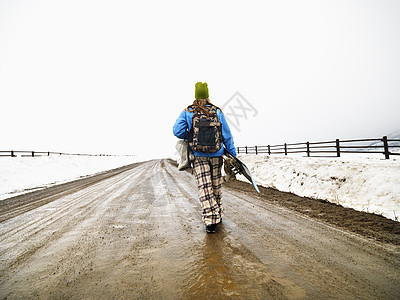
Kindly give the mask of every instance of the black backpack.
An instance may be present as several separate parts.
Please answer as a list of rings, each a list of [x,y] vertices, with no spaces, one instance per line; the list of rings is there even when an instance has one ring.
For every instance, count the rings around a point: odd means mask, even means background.
[[[192,118],[192,126],[189,132],[188,137],[188,141],[191,149],[197,152],[208,152],[212,153],[216,152],[220,150],[222,146],[222,133],[221,124],[218,116],[216,110],[218,109],[214,106],[208,106],[207,108],[210,113],[209,117],[200,111],[195,111]]]

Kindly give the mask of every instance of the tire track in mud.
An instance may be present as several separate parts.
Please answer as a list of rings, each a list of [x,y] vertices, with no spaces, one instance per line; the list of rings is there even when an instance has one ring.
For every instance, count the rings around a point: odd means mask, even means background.
[[[397,297],[399,293],[398,289],[399,283],[396,279],[399,275],[398,269],[400,265],[399,247],[377,243],[360,236],[312,219],[299,213],[280,206],[271,205],[258,196],[250,197],[240,194],[233,190],[227,189],[230,199],[235,207],[240,205],[244,212],[230,211],[232,218],[242,218],[243,213],[248,214],[248,218],[243,220],[238,232],[242,232],[241,239],[245,241],[253,253],[274,270],[274,274],[281,274],[304,287],[313,281],[313,290],[308,292],[310,298],[323,298],[327,295],[342,295],[345,299],[354,297],[376,299]],[[268,249],[268,251],[259,251],[262,249]],[[259,232],[264,233],[261,237]]]
[[[152,163],[146,163],[143,169],[133,169],[133,174],[121,177],[112,178],[102,183],[97,184],[97,192],[91,198],[90,194],[95,191],[92,188],[85,192],[79,192],[73,204],[63,208],[68,201],[59,201],[57,208],[65,211],[69,208],[72,208],[69,215],[65,214],[65,220],[61,217],[47,225],[41,237],[37,237],[38,234],[30,234],[29,232],[23,236],[28,242],[23,245],[20,242],[13,247],[5,247],[1,244],[2,248],[11,251],[15,248],[23,254],[14,253],[8,254],[1,250],[1,269],[8,272],[0,272],[2,274],[11,272],[18,265],[22,277],[29,281],[32,279],[24,273],[22,269],[29,269],[31,264],[29,260],[34,262],[36,270],[31,278],[37,278],[37,273],[44,273],[39,270],[47,268],[43,266],[47,263],[41,260],[41,256],[54,252],[62,252],[58,259],[63,263],[51,272],[53,279],[59,277],[57,281],[65,284],[54,284],[59,288],[67,288],[77,281],[82,272],[78,270],[79,276],[73,273],[67,266],[76,263],[73,267],[79,270],[85,269],[85,260],[75,260],[74,250],[77,248],[76,243],[86,245],[86,255],[89,256],[96,248],[86,244],[94,239],[89,234],[92,224],[101,223],[98,219],[103,217],[111,207],[110,202],[123,198],[120,194],[127,189],[133,193],[137,192],[136,183],[140,183],[145,179],[151,164]],[[126,182],[129,178],[138,180],[133,181],[124,189],[119,185]],[[82,241],[77,235],[79,232],[90,238]],[[110,200],[102,201],[101,197],[105,195],[111,195]],[[20,240],[22,239],[14,235],[8,235],[9,239]],[[33,223],[32,227],[40,226],[40,213],[38,221]],[[7,265],[5,258],[13,257],[12,263]],[[57,242],[65,248],[60,250],[54,250],[54,248],[58,248]],[[37,208],[46,214],[47,210],[43,207]],[[3,283],[4,277],[0,275],[1,281],[1,286],[7,286]],[[51,228],[53,224],[56,229],[52,232]],[[48,205],[57,205],[56,201]],[[7,228],[3,222],[1,228]],[[11,280],[11,286],[17,286]],[[80,253],[83,247],[78,247]],[[84,203],[79,202],[82,200],[88,201]],[[47,278],[50,274],[42,275]],[[68,240],[75,240],[75,244]],[[92,245],[99,246],[98,242]],[[74,198],[71,194],[69,197]],[[60,293],[59,289],[56,294]]]
[[[16,264],[20,263],[31,256],[52,240],[56,240],[69,231],[81,221],[86,219],[99,207],[93,204],[100,201],[106,192],[120,192],[120,184],[127,180],[133,176],[139,176],[147,171],[147,169],[140,170],[136,175],[136,172],[127,176],[123,180],[119,177],[120,173],[107,176],[103,180],[107,180],[107,188],[103,190],[101,189],[104,184],[103,181],[97,181],[91,184],[84,184],[85,189],[70,194],[63,198],[57,206],[48,209],[44,209],[37,219],[32,219],[32,221],[24,222],[19,226],[14,226],[11,219],[10,223],[2,226],[0,241],[2,245],[0,253],[3,257],[12,257],[13,259],[7,263],[4,263],[7,269],[11,268]],[[20,239],[19,248],[23,250],[18,253],[8,253],[12,248],[7,248],[8,245],[7,240],[10,236],[14,239]],[[74,222],[62,222],[63,218],[74,219]],[[34,211],[29,211],[27,217],[36,215]],[[3,230],[3,228],[12,228],[8,230]],[[8,251],[2,250],[4,246]],[[54,230],[50,230],[51,226],[53,226]],[[99,189],[102,192],[98,193]],[[92,197],[92,194],[97,195]]]
[[[46,216],[40,219],[36,220],[28,221],[28,222],[12,228],[8,231],[2,232],[3,235],[15,234],[25,229],[30,228],[35,228],[39,226],[33,227],[33,225],[40,225],[40,229],[34,233],[28,232],[23,233],[29,235],[35,234],[47,226],[57,221],[69,213],[69,210],[74,207],[79,203],[85,198],[97,191],[101,185],[101,182],[95,182],[88,185],[84,185],[82,190],[75,192],[71,195],[69,195],[63,200],[64,204],[60,207],[47,209],[51,212],[46,212]],[[91,204],[97,200],[103,195],[99,195],[94,198],[88,202],[84,205],[79,208],[84,209],[84,213],[87,208],[91,209]],[[113,186],[117,183],[121,183],[120,178],[112,178],[119,174],[113,174],[115,175],[106,178],[111,178],[111,180],[108,184]],[[128,181],[131,175],[123,179]],[[141,173],[146,172],[146,170],[141,170]],[[2,238],[0,236],[0,242],[2,242]]]
[[[108,178],[115,176],[128,170],[141,165],[141,163],[136,163],[107,171],[81,179],[76,180],[60,184],[36,191],[31,192],[3,200],[0,201],[0,223],[4,221],[40,206],[44,205],[54,200],[85,188]]]

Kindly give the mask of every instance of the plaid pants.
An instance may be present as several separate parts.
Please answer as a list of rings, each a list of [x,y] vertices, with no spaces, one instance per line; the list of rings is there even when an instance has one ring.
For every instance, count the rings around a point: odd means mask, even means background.
[[[213,224],[218,224],[223,216],[222,197],[222,183],[223,179],[221,173],[223,162],[222,157],[195,157],[194,166],[194,173],[198,188],[198,194],[202,209],[203,216],[203,220],[206,226]]]

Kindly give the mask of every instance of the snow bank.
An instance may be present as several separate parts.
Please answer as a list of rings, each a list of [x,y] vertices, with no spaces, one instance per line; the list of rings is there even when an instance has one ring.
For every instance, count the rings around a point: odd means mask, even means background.
[[[373,158],[317,158],[295,157],[283,157],[263,155],[239,155],[240,159],[248,166],[256,182],[262,186],[275,188],[281,191],[290,192],[302,196],[327,200],[331,202],[362,211],[379,214],[394,220],[400,221],[400,161],[392,159],[388,160]]]
[[[0,157],[0,200],[20,194],[39,187],[45,187],[56,183],[60,183],[73,180],[88,175],[92,175],[99,172],[116,168],[136,162],[141,160],[135,156],[45,156],[43,157]]]

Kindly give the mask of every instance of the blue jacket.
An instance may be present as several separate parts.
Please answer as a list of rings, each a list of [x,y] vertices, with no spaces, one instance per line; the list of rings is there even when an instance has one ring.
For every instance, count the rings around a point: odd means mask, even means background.
[[[180,139],[186,139],[189,131],[190,131],[192,125],[192,121],[193,113],[186,110],[183,110],[173,126],[173,131],[174,135]],[[236,156],[236,150],[234,144],[233,138],[228,124],[222,112],[217,108],[217,114],[221,123],[222,131],[222,136],[223,146],[231,153]],[[212,153],[199,152],[193,151],[195,156],[206,157],[216,157],[221,156],[224,152],[224,147],[222,147],[218,152]]]

